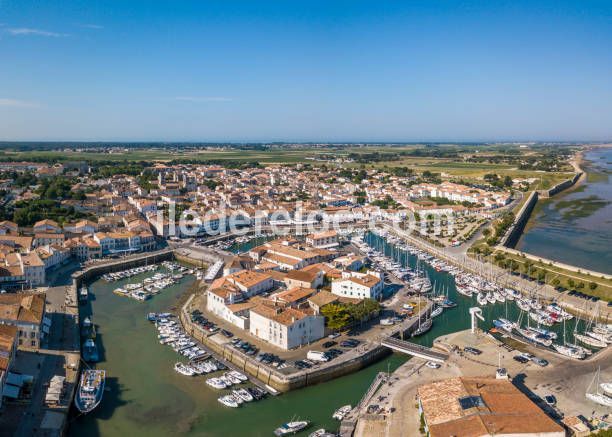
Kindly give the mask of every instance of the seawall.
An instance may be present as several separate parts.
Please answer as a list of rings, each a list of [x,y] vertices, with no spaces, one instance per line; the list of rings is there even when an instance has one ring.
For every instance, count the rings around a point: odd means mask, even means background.
[[[499,243],[503,246],[513,248],[518,242],[523,231],[539,198],[539,194],[537,191],[533,191],[514,218],[514,222],[508,229]]]
[[[193,294],[182,308],[179,314],[180,321],[186,332],[212,352],[237,367],[242,371],[280,392],[285,392],[325,382],[360,370],[390,355],[392,351],[378,343],[365,343],[353,351],[358,351],[358,355],[348,358],[344,355],[329,363],[324,363],[317,367],[290,373],[285,373],[264,364],[225,343],[221,344],[213,339],[214,335],[202,329],[191,321],[188,310],[192,300]],[[408,321],[390,331],[388,335],[401,337],[400,330],[404,333],[410,333],[417,327],[419,318],[424,316],[431,308],[431,301],[420,311],[419,316]]]
[[[179,316],[184,329],[188,334],[201,343],[211,351],[238,367],[241,371],[245,372],[278,391],[285,392],[320,383],[355,372],[383,358],[391,353],[389,349],[379,345],[351,359],[303,371],[286,374],[259,362],[255,359],[239,351],[227,344],[220,344],[212,339],[211,335],[192,323],[184,307]]]
[[[543,198],[547,198],[552,196],[572,186],[582,177],[583,173],[582,171],[576,173],[573,177],[562,182],[547,190],[538,190],[539,195]]]
[[[165,249],[160,251],[143,253],[138,255],[106,262],[95,263],[83,269],[72,274],[73,286],[78,290],[82,283],[89,283],[97,277],[106,273],[120,271],[144,265],[158,263],[162,261],[170,260],[174,259],[174,254],[172,249]]]
[[[513,223],[507,231],[500,241],[500,245],[507,248],[513,249],[519,241],[521,236],[537,202],[541,198],[548,198],[560,192],[573,186],[584,174],[581,170],[573,175],[573,177],[562,182],[547,190],[539,190],[531,192],[527,200],[516,215]]]

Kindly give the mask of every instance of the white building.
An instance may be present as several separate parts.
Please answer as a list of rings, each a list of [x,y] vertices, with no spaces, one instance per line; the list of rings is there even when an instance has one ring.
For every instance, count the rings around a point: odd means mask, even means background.
[[[369,271],[367,273],[351,272],[342,272],[342,278],[333,281],[331,290],[333,294],[344,297],[365,299],[368,298],[377,300],[381,298],[384,286],[384,281],[379,277],[380,273]]]
[[[249,330],[251,334],[279,348],[286,350],[293,349],[301,346],[306,345],[318,340],[324,336],[324,317],[315,315],[310,308],[305,310],[260,304],[250,310],[250,325]]]
[[[337,232],[333,230],[321,232],[311,234],[306,237],[306,242],[310,245],[315,248],[320,248],[324,249],[336,247],[339,245]]]

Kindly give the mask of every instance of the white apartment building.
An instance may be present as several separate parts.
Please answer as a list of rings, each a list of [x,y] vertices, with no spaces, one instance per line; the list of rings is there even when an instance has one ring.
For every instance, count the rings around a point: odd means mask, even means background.
[[[301,346],[306,345],[318,340],[324,336],[324,317],[314,315],[310,310],[303,310],[291,308],[276,307],[260,304],[250,310],[250,325],[249,330],[251,334],[275,346],[284,350],[290,350]]]
[[[364,299],[368,298],[378,300],[382,297],[384,282],[379,276],[378,272],[367,271],[367,273],[351,272],[342,272],[342,278],[333,281],[331,290],[333,294],[344,297],[353,298]]]
[[[315,248],[322,248],[324,249],[336,247],[339,245],[337,232],[332,230],[331,231],[321,232],[311,234],[306,237],[306,243],[310,245]]]

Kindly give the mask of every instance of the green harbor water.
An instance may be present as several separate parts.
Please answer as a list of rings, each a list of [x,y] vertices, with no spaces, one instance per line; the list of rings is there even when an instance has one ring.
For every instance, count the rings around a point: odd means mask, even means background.
[[[94,298],[84,311],[93,313],[93,320],[98,329],[102,360],[96,367],[107,370],[107,389],[100,407],[89,415],[71,418],[70,436],[163,436],[174,435],[197,436],[270,436],[276,427],[294,417],[310,420],[312,425],[303,435],[322,427],[331,430],[337,429],[339,423],[331,418],[332,411],[344,404],[357,404],[377,372],[395,369],[407,360],[407,356],[395,354],[359,372],[325,383],[245,405],[238,409],[229,409],[216,401],[221,394],[205,384],[206,377],[189,378],[178,374],[173,370],[173,364],[180,358],[171,348],[158,344],[156,328],[146,320],[146,313],[167,311],[178,304],[178,299],[195,279],[186,278],[145,302],[139,302],[113,294],[112,290],[127,282],[142,280],[143,276],[113,283],[98,280],[90,286]],[[435,321],[431,331],[417,339],[419,343],[429,345],[438,336],[468,328],[470,324],[468,308],[476,304],[475,300],[456,294],[452,276],[424,266],[437,287],[448,288],[449,297],[459,305],[455,308],[445,310]],[[491,304],[482,310],[487,321],[482,328],[488,328],[492,319],[499,316],[517,317],[518,311],[515,304]],[[388,255],[395,254],[404,264],[415,265],[416,258],[399,251],[379,237],[370,234],[369,243],[385,249]]]

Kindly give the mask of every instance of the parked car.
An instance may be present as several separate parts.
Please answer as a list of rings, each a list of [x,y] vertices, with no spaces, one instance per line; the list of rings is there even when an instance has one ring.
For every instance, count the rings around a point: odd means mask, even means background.
[[[334,341],[328,341],[324,343],[323,344],[322,346],[326,349],[336,345],[338,343]]]
[[[349,339],[342,341],[340,344],[341,347],[352,348],[353,348],[360,344],[360,341],[355,339]]]
[[[521,355],[517,355],[513,357],[514,360],[520,363],[524,364],[529,362],[530,360],[527,358]]]
[[[541,358],[535,357],[533,357],[532,360],[534,363],[542,367],[546,367],[549,364],[547,360]]]
[[[464,346],[464,351],[474,355],[478,355],[482,354],[482,351],[476,348],[468,346],[466,346],[465,348]]]
[[[338,333],[333,333],[329,335],[328,334],[328,338],[333,339],[337,338],[341,335]]]
[[[294,366],[299,369],[307,369],[312,367],[312,365],[308,363],[303,360],[299,360],[294,363]]]

